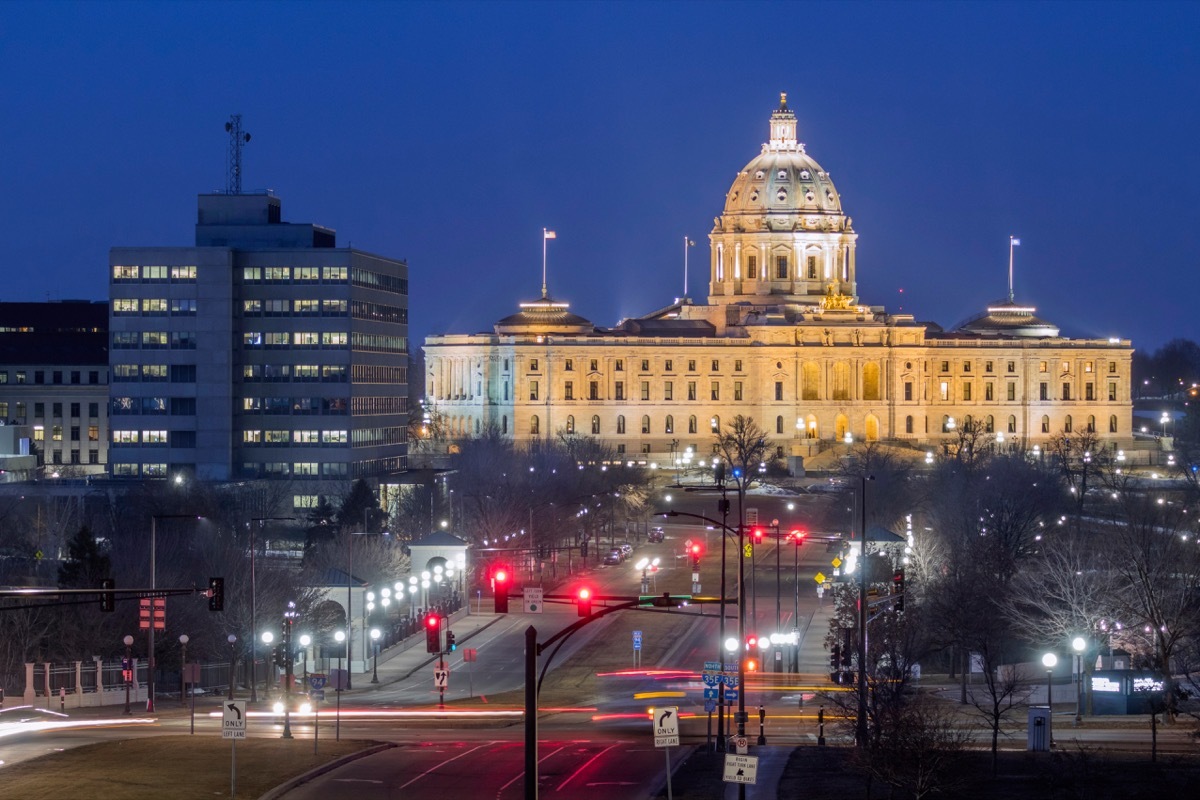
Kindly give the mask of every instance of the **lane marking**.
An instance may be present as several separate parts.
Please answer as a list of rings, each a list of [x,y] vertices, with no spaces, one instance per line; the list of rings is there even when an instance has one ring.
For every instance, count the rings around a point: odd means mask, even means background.
[[[499,788],[496,795],[499,800],[505,790],[519,780],[524,779],[524,769],[508,782]],[[566,744],[543,757],[538,760],[539,765],[546,760],[560,752],[566,748]]]
[[[498,742],[494,740],[479,745],[456,756],[438,763],[415,777],[403,785],[396,787],[398,790],[403,789],[423,778],[429,775],[439,768],[482,748],[492,746]]]
[[[577,769],[560,784],[555,791],[561,791],[575,778],[585,769],[608,752],[613,749],[625,743],[621,741],[618,741],[597,753]]]

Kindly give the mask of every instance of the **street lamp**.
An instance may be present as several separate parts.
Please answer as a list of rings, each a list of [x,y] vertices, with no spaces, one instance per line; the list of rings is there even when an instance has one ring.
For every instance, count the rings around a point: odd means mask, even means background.
[[[1083,688],[1082,662],[1083,652],[1086,648],[1087,642],[1083,637],[1077,636],[1072,641],[1072,647],[1075,653],[1076,665],[1076,681],[1077,685],[1076,710],[1074,725],[1078,728],[1081,724],[1081,712]]]
[[[264,645],[270,646],[274,639],[273,633],[269,631],[266,631],[261,634],[261,639]],[[264,664],[264,676],[265,688],[269,688],[270,683],[269,672],[267,672]]]
[[[302,634],[299,638],[299,642],[303,649],[303,671],[305,683],[308,678],[307,667],[307,659],[308,649],[312,642],[312,637],[307,634]]]
[[[228,634],[227,639],[231,649],[229,679],[228,700],[234,700],[235,669],[236,661],[236,647],[237,637],[233,634]]]
[[[123,639],[126,649],[124,676],[125,678],[125,704],[124,715],[131,715],[130,704],[130,693],[133,674],[133,666],[131,649],[134,639],[132,635],[126,635]]]
[[[1045,653],[1042,658],[1042,664],[1046,667],[1047,675],[1047,688],[1048,696],[1047,705],[1052,717],[1052,683],[1053,669],[1056,665],[1058,660],[1054,653]]]
[[[182,665],[181,674],[181,703],[185,708],[187,705],[187,668],[186,649],[189,638],[186,634],[182,634],[179,638],[181,645],[181,661]]]
[[[345,682],[342,667],[342,661],[344,649],[341,647],[338,648],[338,674],[335,682],[335,686],[337,701],[337,722],[335,728],[335,736],[336,740],[340,741],[340,698],[343,686]],[[344,631],[339,630],[334,632],[334,638],[338,645],[342,645],[346,640],[346,635]]]
[[[379,684],[377,669],[378,663],[379,645],[378,641],[381,635],[379,628],[372,628],[370,631],[370,637],[372,641],[374,661],[373,664],[373,676],[371,682],[373,684]]]

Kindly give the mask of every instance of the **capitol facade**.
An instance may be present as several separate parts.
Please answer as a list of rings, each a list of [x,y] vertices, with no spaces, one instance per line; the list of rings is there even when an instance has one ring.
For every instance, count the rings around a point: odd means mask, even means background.
[[[1091,431],[1108,447],[1129,447],[1133,438],[1130,376],[1132,345],[1127,339],[1070,339],[1010,295],[951,331],[860,300],[856,258],[857,234],[830,177],[798,141],[796,117],[783,98],[770,119],[770,139],[735,178],[710,234],[710,261],[707,302],[684,299],[613,327],[598,327],[546,293],[495,324],[492,333],[433,335],[424,342],[426,412],[436,414],[450,439],[470,438],[490,426],[520,443],[574,434],[597,437],[631,459],[664,462],[690,450],[698,459],[712,451],[714,433],[737,415],[749,416],[769,435],[778,458],[794,462],[849,440],[877,441],[933,450],[956,441],[964,423],[973,423],[1005,449],[1042,447],[1057,433]]]

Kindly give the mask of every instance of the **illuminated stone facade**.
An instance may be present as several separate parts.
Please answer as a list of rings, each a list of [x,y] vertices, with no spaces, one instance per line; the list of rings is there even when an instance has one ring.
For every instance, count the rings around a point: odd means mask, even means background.
[[[431,336],[426,339],[425,401],[451,438],[469,437],[490,425],[521,442],[568,433],[597,436],[631,457],[661,459],[690,449],[699,456],[711,451],[713,430],[738,414],[751,416],[772,437],[779,457],[812,455],[845,439],[898,442],[932,449],[957,438],[956,428],[967,420],[979,422],[1006,448],[1043,444],[1058,432],[1093,429],[1101,440],[1123,448],[1132,442],[1130,385],[1131,343],[1124,339],[1070,339],[1009,297],[953,331],[859,302],[855,254],[857,236],[830,177],[797,140],[795,117],[784,100],[771,117],[770,142],[736,177],[710,235],[709,297],[704,305],[684,298],[656,312],[601,329],[548,296],[521,305],[521,311],[496,323],[493,333]]]

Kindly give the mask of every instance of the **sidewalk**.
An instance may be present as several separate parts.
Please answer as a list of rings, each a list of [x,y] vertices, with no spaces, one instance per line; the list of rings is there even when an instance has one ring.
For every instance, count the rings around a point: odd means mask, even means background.
[[[427,667],[431,669],[439,657],[425,650],[426,635],[421,631],[379,653],[378,670],[379,684],[371,684],[372,669],[353,676],[354,692],[362,688],[389,684],[409,677],[420,669]],[[448,627],[454,631],[457,645],[460,649],[469,645],[470,639],[500,620],[504,619],[504,615],[481,613],[463,608],[451,614],[448,620]]]

